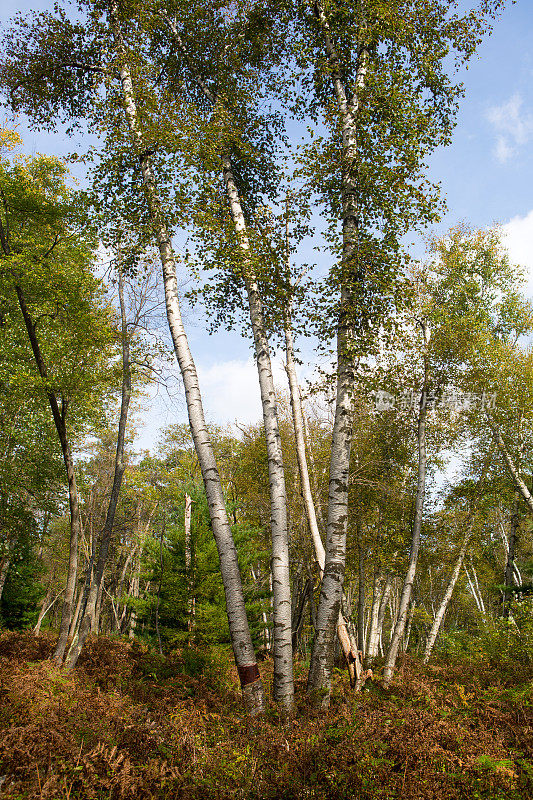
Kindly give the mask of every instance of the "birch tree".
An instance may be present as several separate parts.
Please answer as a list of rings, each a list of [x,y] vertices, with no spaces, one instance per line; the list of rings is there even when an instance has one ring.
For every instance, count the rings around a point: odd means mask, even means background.
[[[342,222],[341,264],[330,272],[329,286],[339,300],[324,318],[333,322],[327,331],[337,339],[337,396],[331,455],[326,561],[318,612],[318,626],[308,682],[309,689],[329,692],[335,623],[338,613],[345,564],[349,461],[352,436],[353,388],[356,360],[376,347],[372,333],[397,299],[395,286],[402,257],[401,232],[433,222],[438,216],[437,190],[425,180],[425,159],[431,150],[450,141],[457,101],[462,89],[447,76],[442,58],[451,50],[459,63],[469,59],[493,10],[501,4],[485,4],[482,15],[455,16],[447,2],[395,2],[385,10],[379,3],[362,0],[348,10],[342,4],[315,2],[310,15],[306,5],[301,17],[306,35],[297,58],[309,69],[309,82],[314,88],[313,113],[327,124],[332,135],[308,146],[303,171],[313,177],[313,186],[326,200],[331,223]]]
[[[236,6],[233,14],[220,17],[215,11],[205,38],[197,35],[192,45],[188,36],[190,8],[182,11],[179,4],[172,4],[174,16],[163,15],[170,30],[170,42],[179,52],[184,68],[174,79],[183,76],[188,80],[200,95],[199,112],[203,103],[207,102],[214,123],[211,128],[213,169],[218,159],[220,177],[225,188],[233,234],[238,250],[236,272],[244,287],[257,367],[268,457],[271,514],[273,611],[274,617],[274,698],[290,710],[293,704],[294,687],[293,683],[289,552],[286,491],[283,458],[268,334],[249,226],[235,165],[243,170],[243,150],[255,146],[255,141],[246,142],[246,133],[253,130],[254,119],[246,123],[242,132],[243,109],[248,97],[242,85],[242,73],[248,68],[256,79],[262,74],[253,61],[246,64],[246,51],[235,69],[241,73],[233,75],[234,56],[227,57],[236,37],[250,37],[249,47],[253,48],[256,23],[252,16],[260,11],[252,6],[249,16],[246,7]],[[247,205],[255,203],[253,196],[247,198]],[[176,16],[179,10],[185,21]],[[171,58],[172,50],[164,57]],[[209,71],[202,73],[202,66]]]

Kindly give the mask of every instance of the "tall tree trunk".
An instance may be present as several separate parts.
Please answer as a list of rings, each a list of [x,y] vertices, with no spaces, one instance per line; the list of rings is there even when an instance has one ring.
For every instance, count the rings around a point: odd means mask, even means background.
[[[366,554],[363,545],[363,538],[359,523],[357,523],[357,538],[359,555],[358,564],[358,620],[357,633],[358,639],[357,643],[359,652],[365,653],[364,617],[365,607],[365,562]]]
[[[195,606],[194,587],[194,577],[192,559],[191,517],[192,515],[192,500],[189,494],[185,493],[184,522],[185,550],[185,563],[187,591],[187,626],[189,633],[193,631],[194,627]]]
[[[368,53],[365,47],[360,47],[355,88],[352,100],[348,101],[337,54],[331,37],[329,25],[321,2],[317,1],[314,8],[322,31],[341,123],[343,144],[342,173],[342,208],[343,240],[341,290],[337,336],[337,381],[335,415],[331,447],[325,565],[317,613],[317,624],[308,679],[308,691],[324,690],[323,705],[329,704],[334,648],[334,638],[340,608],[345,567],[348,508],[348,486],[350,454],[353,430],[353,389],[354,379],[353,348],[352,293],[350,287],[359,268],[357,261],[357,244],[358,230],[354,168],[356,163],[357,148],[355,122],[359,107],[359,96],[366,79]]]
[[[263,413],[268,463],[270,498],[272,551],[271,565],[273,586],[274,658],[273,697],[288,710],[292,709],[294,701],[290,580],[286,488],[274,384],[268,339],[259,287],[251,259],[251,248],[245,219],[229,151],[222,155],[222,171],[230,212],[242,258],[241,268],[248,302]],[[219,99],[194,69],[175,23],[167,17],[167,21],[177,44],[190,68],[196,82],[207,100],[215,109],[219,104]]]
[[[365,668],[371,668],[374,659],[377,653],[380,635],[379,621],[379,617],[381,594],[381,573],[379,569],[376,569],[374,577],[373,587],[372,604],[370,615],[370,621],[364,658],[364,664]]]
[[[159,556],[159,562],[160,572],[158,584],[156,608],[155,611],[155,625],[159,651],[162,657],[163,653],[159,622],[159,614],[161,598],[161,593],[163,581],[164,558],[163,555],[163,544],[166,525],[165,518],[164,516],[161,530]]]
[[[294,353],[294,342],[292,328],[290,305],[286,310],[284,316],[284,328],[286,359],[286,370],[288,378],[293,425],[295,437],[296,453],[303,501],[316,558],[321,572],[323,571],[325,562],[325,551],[319,529],[313,496],[311,489],[307,460],[304,424],[304,419]]]
[[[286,369],[289,383],[290,399],[295,436],[297,460],[303,500],[316,558],[319,568],[319,573],[322,580],[325,564],[325,551],[319,529],[313,496],[311,491],[306,451],[305,423],[294,354],[294,342],[292,332],[290,305],[286,310],[284,317],[284,324],[286,359]],[[358,652],[351,639],[340,606],[337,621],[337,634],[348,668],[351,684],[354,685],[357,677]]]
[[[258,373],[267,451],[270,495],[272,554],[271,564],[273,584],[274,662],[273,697],[288,710],[292,709],[294,700],[289,553],[286,487],[275,391],[269,347],[261,300],[257,281],[251,269],[250,258],[251,253],[244,215],[229,155],[223,155],[223,174],[233,222],[243,256],[243,272],[248,300],[250,318],[255,347],[256,362]]]
[[[383,675],[383,685],[388,688],[393,676],[398,652],[406,625],[407,617],[416,571],[422,525],[425,492],[426,470],[426,429],[428,372],[427,359],[427,347],[429,343],[429,333],[424,322],[421,323],[424,342],[424,357],[425,365],[424,384],[420,401],[418,425],[418,475],[414,518],[408,567],[401,594],[397,618],[386,659]]]
[[[470,590],[476,606],[482,617],[484,624],[486,621],[486,610],[482,596],[479,590],[479,586],[475,569],[471,562],[471,567],[474,579],[472,579],[468,570],[465,565],[465,572]]]
[[[95,573],[90,569],[89,574],[91,581],[87,599],[77,636],[73,641],[67,657],[66,664],[69,669],[74,668],[87,637],[93,626],[98,595],[101,589],[111,541],[115,517],[125,468],[124,455],[127,420],[132,391],[131,382],[130,345],[124,293],[124,283],[122,271],[118,270],[118,289],[121,317],[122,375],[121,407],[120,412],[115,459],[113,484],[110,494],[106,518],[100,542]]]
[[[67,475],[69,496],[70,522],[69,558],[67,576],[58,641],[54,652],[53,659],[57,665],[61,665],[67,644],[72,613],[73,600],[76,586],[78,554],[78,543],[81,532],[81,520],[75,472],[66,425],[66,418],[68,407],[68,401],[63,399],[60,406],[55,392],[47,387],[46,391],[61,446],[64,463]],[[20,286],[15,286],[16,292],[34,356],[40,376],[46,386],[48,382],[48,372],[40,348],[35,327],[27,306],[23,291]]]
[[[508,549],[504,577],[505,588],[503,604],[503,616],[507,618],[509,617],[512,599],[511,589],[515,584],[515,555],[519,529],[519,493],[515,492],[511,517],[510,532],[508,543]]]
[[[314,495],[316,516],[321,530],[325,532],[327,526],[324,517],[320,500],[320,489],[318,481],[317,472],[311,445],[310,431],[307,417],[304,411],[302,394],[300,386],[298,386],[298,397],[303,424],[304,436],[304,441],[307,449],[303,452],[308,453],[309,459],[310,473]],[[325,550],[324,555],[325,558]]]
[[[203,478],[213,532],[217,547],[225,595],[231,641],[247,710],[252,714],[261,713],[264,707],[264,695],[247,619],[244,598],[235,545],[226,511],[221,482],[211,442],[207,431],[196,368],[183,324],[179,302],[175,260],[169,231],[158,194],[150,152],[145,143],[137,111],[131,75],[126,60],[126,55],[118,18],[118,3],[111,1],[110,22],[119,64],[120,82],[126,118],[134,150],[140,164],[146,200],[153,232],[159,251],[163,274],[167,319],[184,386],[191,431]]]

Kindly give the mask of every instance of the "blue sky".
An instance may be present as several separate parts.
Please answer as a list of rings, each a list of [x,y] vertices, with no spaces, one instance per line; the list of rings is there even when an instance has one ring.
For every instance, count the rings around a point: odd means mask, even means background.
[[[430,177],[441,183],[447,200],[448,212],[440,227],[443,231],[460,220],[481,226],[497,222],[504,224],[511,257],[529,270],[529,293],[533,294],[533,5],[532,0],[519,0],[514,4],[510,3],[495,25],[493,35],[484,41],[468,69],[461,76],[465,82],[466,95],[462,102],[452,145],[433,154],[430,164]],[[222,423],[235,421],[248,422],[260,419],[260,406],[255,369],[251,360],[249,344],[236,334],[218,333],[213,338],[206,335],[202,321],[190,318],[189,325],[191,346],[198,365],[206,405],[210,418]],[[140,444],[149,447],[160,424],[185,419],[183,403],[179,399],[169,404],[158,398],[145,416],[145,428]],[[25,150],[62,154],[73,148],[63,134],[43,134],[27,131],[22,120],[20,129],[25,141]],[[4,24],[15,12],[51,8],[52,2],[40,0],[4,0],[0,12],[0,21]],[[281,382],[282,370],[278,367],[277,373]]]

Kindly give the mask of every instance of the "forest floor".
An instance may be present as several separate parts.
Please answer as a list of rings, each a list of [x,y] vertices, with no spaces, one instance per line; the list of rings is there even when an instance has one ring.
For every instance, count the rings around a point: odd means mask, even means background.
[[[395,682],[387,693],[374,683],[361,694],[353,694],[340,670],[336,675],[331,707],[326,713],[311,708],[305,696],[304,664],[297,681],[298,707],[293,719],[285,723],[271,705],[263,718],[250,723],[244,718],[236,677],[227,651],[217,649],[208,654],[191,649],[164,660],[141,646],[103,637],[89,641],[74,674],[62,672],[50,663],[54,636],[7,632],[0,636],[0,797],[12,800],[99,800],[181,798],[203,800],[233,798],[322,798],[401,799],[482,798],[504,800],[533,798],[533,687],[531,670],[515,668],[503,674],[484,662],[426,666],[406,658],[400,663]],[[265,684],[269,682],[270,662],[261,664]]]

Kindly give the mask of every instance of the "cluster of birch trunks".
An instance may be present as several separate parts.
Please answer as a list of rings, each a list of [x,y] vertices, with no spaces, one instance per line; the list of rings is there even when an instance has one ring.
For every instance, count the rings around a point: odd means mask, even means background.
[[[361,2],[356,68],[352,83],[348,82],[332,28],[327,3],[312,3],[313,34],[321,44],[330,105],[328,113],[337,115],[339,147],[338,205],[342,235],[337,305],[335,391],[331,437],[327,512],[321,520],[309,470],[304,414],[296,369],[290,303],[284,313],[285,355],[301,489],[320,582],[318,599],[308,581],[291,593],[286,486],[278,410],[267,321],[249,227],[240,188],[234,148],[229,145],[219,153],[220,179],[240,255],[240,277],[244,289],[259,383],[267,452],[270,511],[272,603],[269,648],[274,662],[273,697],[289,712],[294,704],[293,658],[307,602],[310,606],[314,630],[307,691],[328,703],[336,648],[341,650],[354,685],[361,688],[378,653],[384,655],[383,682],[387,686],[393,677],[398,655],[408,642],[415,610],[413,592],[420,548],[426,486],[426,429],[429,376],[426,370],[419,398],[417,420],[418,467],[410,547],[405,575],[375,572],[371,602],[365,613],[363,573],[360,577],[357,630],[353,626],[351,593],[344,588],[349,507],[350,457],[353,438],[358,320],[353,317],[355,287],[364,282],[366,273],[358,255],[362,235],[358,177],[358,121],[367,84],[379,60],[379,48],[367,33],[369,9]],[[105,70],[105,80],[120,97],[124,123],[129,135],[131,161],[139,167],[144,192],[142,200],[160,258],[168,325],[184,388],[189,422],[205,488],[211,525],[218,551],[232,647],[246,706],[252,715],[264,709],[264,692],[250,631],[238,558],[220,476],[206,421],[199,378],[183,320],[172,235],[173,223],[164,200],[150,133],[146,131],[137,100],[143,91],[137,66],[125,38],[123,13],[117,0],[106,4],[107,47],[113,51],[113,69]],[[112,629],[135,635],[136,616],[111,597],[107,603],[103,581],[124,470],[125,431],[131,392],[131,373],[124,307],[121,303],[124,330],[122,403],[112,486],[105,523],[96,547],[90,552],[87,578],[76,594],[79,544],[82,529],[74,466],[61,404],[51,390],[49,397],[68,476],[71,524],[68,576],[62,602],[59,639],[55,653],[56,663],[74,667],[89,632],[98,629],[103,604],[112,606]],[[215,119],[231,113],[224,95],[198,71],[173,15],[161,14],[171,37],[172,51],[181,54],[188,81],[194,84],[201,114],[207,108]],[[470,533],[466,534],[441,605],[436,611],[424,656],[428,658],[468,548]],[[117,598],[127,579],[132,597],[139,593],[140,544],[123,559],[122,573],[117,578]],[[47,369],[21,288],[18,295],[38,369],[44,382]],[[497,430],[494,439],[504,455],[517,490],[533,510],[533,501]],[[42,615],[58,607],[59,597],[46,596]],[[429,330],[421,319],[423,348],[429,347]],[[148,530],[151,513],[145,509],[138,524]],[[387,617],[389,634],[385,642],[382,631]],[[475,594],[475,574],[470,569],[469,579]],[[57,69],[72,70],[66,63]]]

